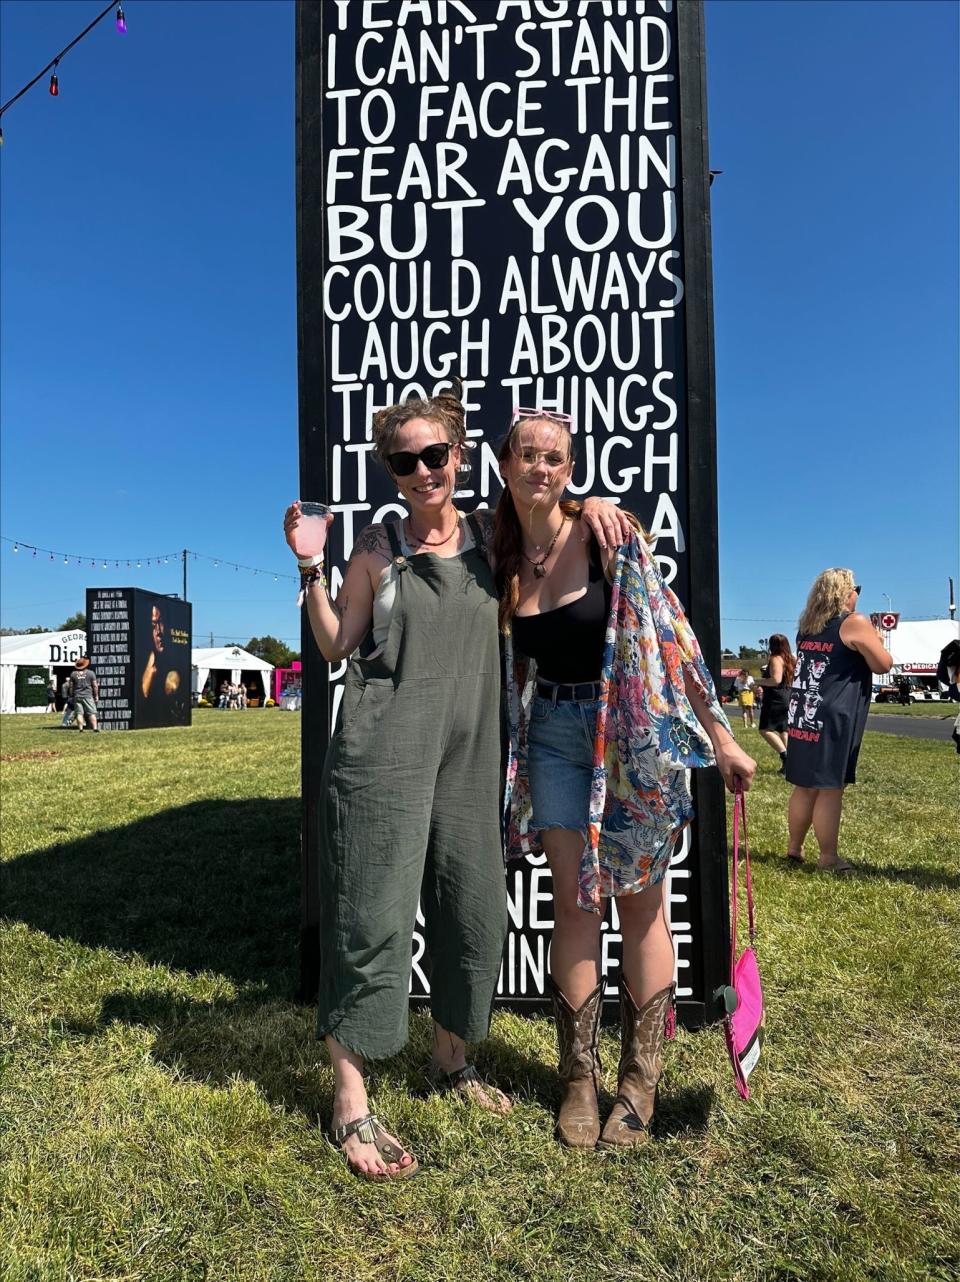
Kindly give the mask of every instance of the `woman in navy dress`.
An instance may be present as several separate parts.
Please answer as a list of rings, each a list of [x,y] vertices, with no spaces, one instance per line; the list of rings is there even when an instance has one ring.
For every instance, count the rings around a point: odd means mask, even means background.
[[[850,569],[834,568],[823,571],[815,580],[798,626],[796,667],[788,701],[786,779],[795,786],[789,802],[789,859],[802,862],[804,839],[812,824],[819,847],[818,869],[844,875],[854,871],[853,865],[838,855],[837,847],[844,788],[855,781],[857,761],[869,709],[873,673],[887,673],[893,662],[868,618],[855,612],[860,590]]]

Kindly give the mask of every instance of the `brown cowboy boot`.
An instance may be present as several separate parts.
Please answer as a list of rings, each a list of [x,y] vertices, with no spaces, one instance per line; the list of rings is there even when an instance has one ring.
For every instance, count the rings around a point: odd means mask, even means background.
[[[604,1126],[599,1148],[627,1148],[645,1143],[648,1139],[656,1102],[657,1085],[661,1074],[661,1051],[667,1017],[672,1007],[673,985],[659,991],[640,1008],[635,1002],[625,980],[621,979],[622,1046],[618,1072],[618,1093],[609,1117]]]
[[[557,1031],[559,1055],[558,1073],[564,1092],[556,1125],[556,1137],[567,1146],[594,1148],[600,1133],[598,1102],[600,1063],[598,1049],[599,1027],[604,988],[602,981],[577,1010],[573,1008],[551,979],[550,984]]]

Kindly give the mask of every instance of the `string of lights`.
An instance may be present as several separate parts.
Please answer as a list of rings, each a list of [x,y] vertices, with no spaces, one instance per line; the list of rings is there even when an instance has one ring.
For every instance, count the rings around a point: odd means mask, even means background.
[[[48,88],[49,95],[59,97],[59,81],[58,70],[61,59],[68,53],[87,35],[114,9],[116,0],[111,0],[104,9],[66,46],[35,76],[15,94],[0,106],[0,117],[43,78],[47,72],[51,72]],[[116,28],[118,33],[125,34],[127,30],[125,15],[121,4],[116,4]],[[3,144],[3,133],[0,127],[0,144]]]
[[[94,556],[39,547],[23,541],[2,536],[2,542],[12,545],[12,553],[28,555],[31,560],[44,556],[50,561],[102,569],[119,568],[135,569],[161,567],[172,562],[180,562],[185,555],[195,561],[200,560],[212,563],[214,568],[225,568],[258,576],[280,580],[299,581],[297,576],[234,562],[225,558],[212,556],[186,548],[158,555],[142,556]]]

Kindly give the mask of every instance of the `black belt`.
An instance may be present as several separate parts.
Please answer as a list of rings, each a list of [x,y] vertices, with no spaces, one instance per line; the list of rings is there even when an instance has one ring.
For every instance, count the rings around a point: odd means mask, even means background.
[[[600,700],[601,682],[589,682],[573,684],[559,684],[548,682],[538,679],[536,689],[537,696],[548,700],[554,704],[567,701],[586,702],[594,702]]]

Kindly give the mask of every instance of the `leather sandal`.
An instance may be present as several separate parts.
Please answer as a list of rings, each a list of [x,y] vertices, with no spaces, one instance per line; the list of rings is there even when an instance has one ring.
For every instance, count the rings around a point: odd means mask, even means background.
[[[411,1155],[412,1161],[406,1166],[399,1165],[406,1151],[396,1146],[389,1138],[378,1118],[371,1114],[333,1129],[330,1134],[331,1141],[342,1153],[345,1142],[355,1134],[361,1143],[373,1144],[385,1162],[398,1164],[399,1169],[395,1172],[387,1171],[376,1173],[364,1171],[354,1163],[344,1154],[348,1167],[358,1176],[372,1182],[383,1182],[410,1178],[418,1173],[419,1165],[417,1158]]]
[[[462,1068],[449,1073],[432,1063],[427,1071],[427,1078],[433,1088],[441,1093],[456,1092],[471,1102],[489,1111],[502,1114],[512,1110],[513,1102],[506,1094],[483,1079],[473,1063],[468,1063]],[[497,1102],[491,1104],[491,1099]]]
[[[856,867],[847,860],[838,856],[834,860],[827,863],[817,863],[815,867],[817,872],[826,873],[843,878],[853,876],[857,871]]]

